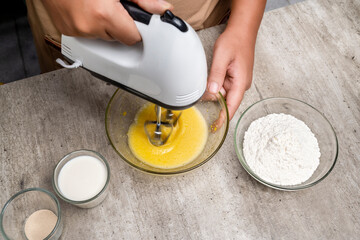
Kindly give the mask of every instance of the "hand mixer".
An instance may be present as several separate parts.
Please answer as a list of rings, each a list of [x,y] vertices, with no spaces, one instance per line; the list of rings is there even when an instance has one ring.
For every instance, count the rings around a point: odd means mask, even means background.
[[[143,41],[132,46],[127,46],[118,42],[67,36],[62,35],[62,53],[67,60],[74,63],[76,67],[81,66],[89,71],[95,76],[156,104],[156,120],[150,120],[145,123],[145,131],[151,143],[156,146],[162,145],[167,141],[178,118],[170,110],[182,110],[190,107],[198,101],[205,91],[207,79],[207,65],[204,50],[200,40],[192,27],[168,10],[161,16],[146,12],[135,4],[127,1],[120,2],[134,20]],[[166,108],[165,115],[162,120],[162,114],[161,107]],[[171,128],[164,132],[164,128]]]

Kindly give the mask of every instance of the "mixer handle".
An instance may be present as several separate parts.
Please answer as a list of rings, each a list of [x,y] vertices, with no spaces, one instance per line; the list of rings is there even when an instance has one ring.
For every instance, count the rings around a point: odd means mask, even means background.
[[[120,2],[127,11],[129,14],[133,19],[134,20],[145,24],[148,25],[150,21],[152,14],[139,7],[138,5],[133,2],[124,0],[121,0]]]
[[[149,25],[149,23],[153,14],[150,13],[141,8],[136,4],[133,2],[124,0],[120,0],[120,1],[123,6],[127,11],[132,18],[136,21]],[[184,21],[180,18],[174,15],[170,10],[166,10],[164,14],[160,17],[161,21],[168,23],[174,26],[180,30],[181,32],[185,32],[189,29],[188,28]]]

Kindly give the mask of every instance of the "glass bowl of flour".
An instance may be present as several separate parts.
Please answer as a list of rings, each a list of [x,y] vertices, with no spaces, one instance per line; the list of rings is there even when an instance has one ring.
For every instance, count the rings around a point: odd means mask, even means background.
[[[306,103],[292,98],[268,98],[255,103],[249,107],[242,115],[238,121],[235,132],[235,146],[237,155],[241,164],[248,173],[259,182],[275,189],[292,191],[310,187],[322,181],[332,170],[336,162],[338,154],[338,143],[336,135],[333,128],[328,120],[318,110]]]

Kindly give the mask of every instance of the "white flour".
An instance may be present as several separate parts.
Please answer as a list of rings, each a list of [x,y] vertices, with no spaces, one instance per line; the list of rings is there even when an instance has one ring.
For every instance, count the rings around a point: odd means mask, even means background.
[[[270,114],[252,122],[249,127],[244,136],[243,149],[244,156],[249,167],[261,178],[268,182],[280,185],[295,185],[304,182],[311,177],[319,164],[320,152],[317,140],[315,136],[304,122],[290,115],[284,114]]]

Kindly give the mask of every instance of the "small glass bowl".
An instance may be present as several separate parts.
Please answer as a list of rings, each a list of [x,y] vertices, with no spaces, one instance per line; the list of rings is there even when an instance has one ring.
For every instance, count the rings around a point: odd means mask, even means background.
[[[198,101],[195,105],[202,115],[207,123],[209,133],[205,147],[199,156],[189,163],[183,166],[169,169],[157,168],[146,164],[135,157],[131,151],[128,142],[127,134],[130,126],[134,121],[136,115],[140,108],[149,102],[148,101],[120,89],[118,89],[109,101],[106,111],[105,125],[107,135],[111,144],[120,157],[126,162],[137,169],[149,173],[161,175],[170,175],[184,173],[192,170],[204,164],[208,161],[215,155],[222,145],[226,137],[228,131],[229,121],[228,111],[226,103],[223,97],[220,93],[214,94],[205,93],[200,101]],[[216,125],[215,128],[210,127]]]
[[[337,160],[338,152],[338,141],[334,129],[326,118],[318,110],[306,103],[292,98],[268,98],[255,103],[244,111],[237,123],[234,136],[236,153],[241,164],[248,173],[255,179],[261,183],[274,189],[291,191],[303,189],[313,186],[327,177],[334,167]],[[278,185],[266,181],[254,173],[247,163],[243,153],[243,145],[244,135],[252,122],[259,118],[273,113],[282,113],[291,115],[302,121],[311,129],[318,141],[321,154],[319,165],[311,177],[303,183],[295,185]]]
[[[24,228],[26,221],[31,214],[39,210],[49,210],[53,212],[57,217],[57,221],[55,226],[49,234],[45,239],[54,240],[59,239],[62,233],[63,227],[60,204],[58,200],[54,194],[44,189],[38,188],[30,188],[21,191],[12,196],[5,204],[1,212],[0,217],[0,231],[4,239],[27,239]]]
[[[92,208],[100,204],[106,197],[108,192],[108,188],[110,179],[110,168],[105,158],[100,154],[94,151],[90,150],[82,149],[83,150],[78,150],[70,153],[63,157],[58,163],[54,169],[53,174],[52,182],[54,190],[59,197],[63,200],[71,204],[81,208]],[[61,192],[58,185],[58,177],[61,170],[64,165],[71,160],[79,156],[90,156],[95,158],[101,161],[105,165],[107,172],[107,177],[106,182],[104,186],[100,192],[93,197],[89,199],[81,201],[76,201],[66,198]]]

